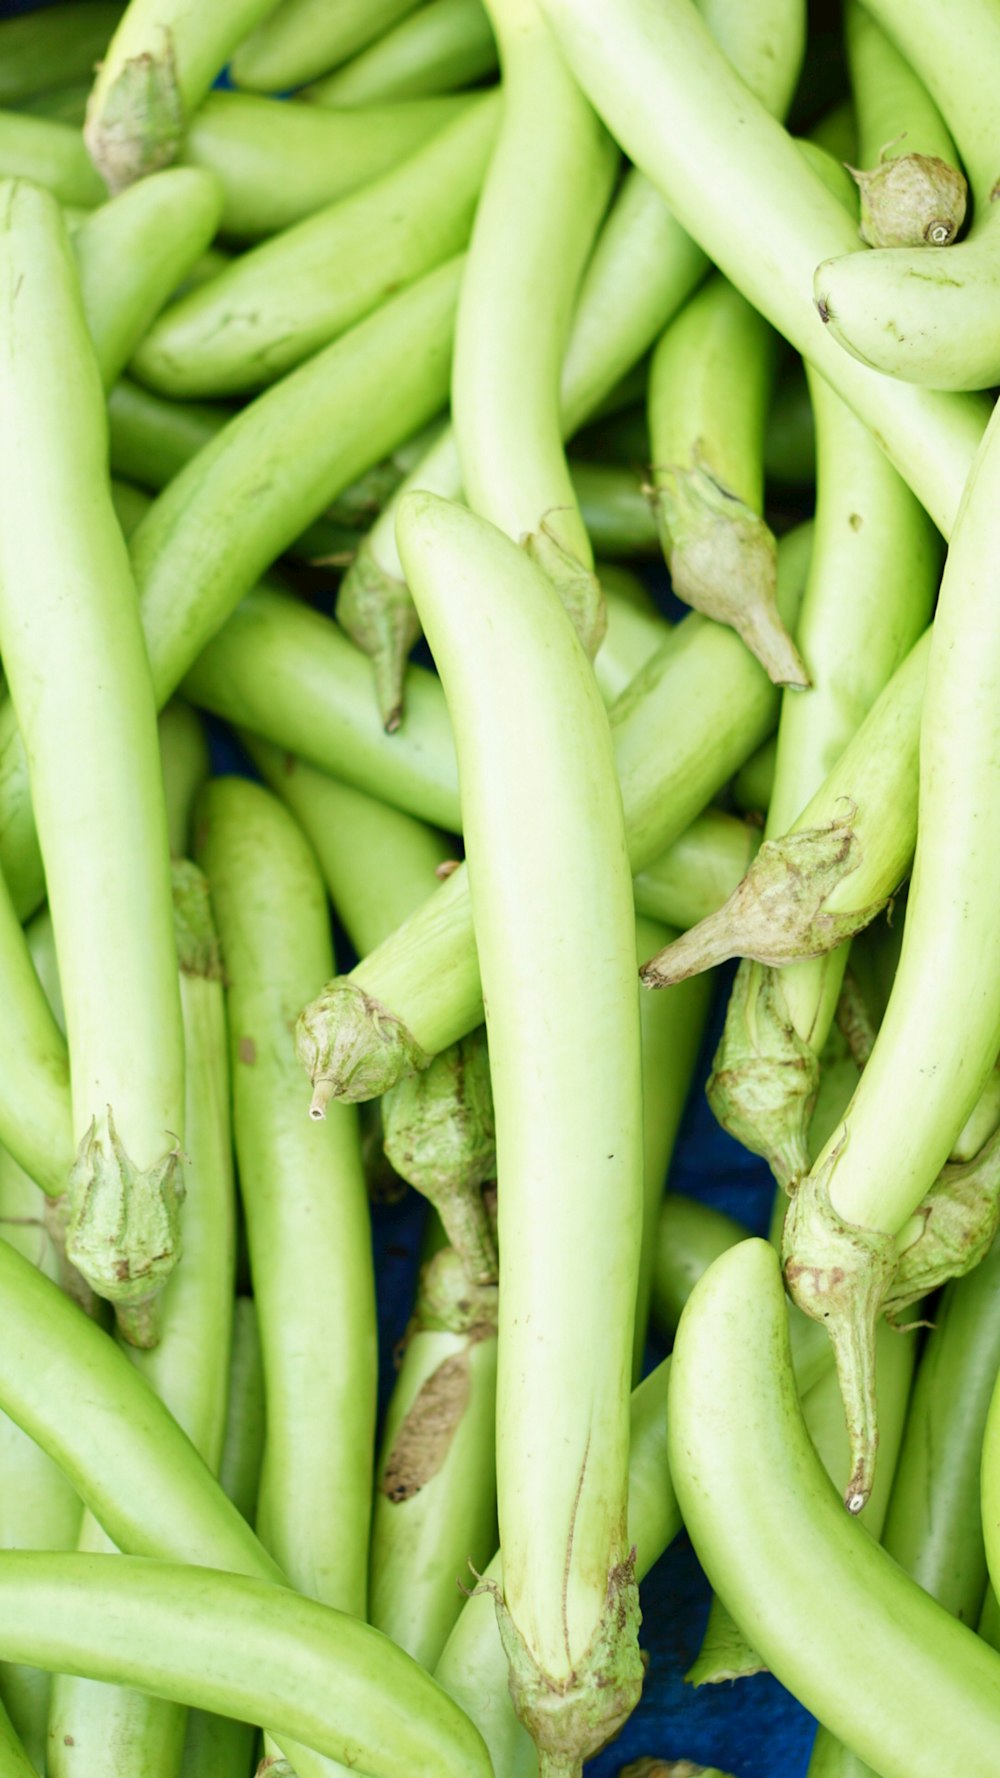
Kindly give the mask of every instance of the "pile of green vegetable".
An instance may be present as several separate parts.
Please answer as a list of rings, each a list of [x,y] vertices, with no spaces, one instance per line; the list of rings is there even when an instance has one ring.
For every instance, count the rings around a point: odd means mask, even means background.
[[[77,0],[0,22],[0,1774],[14,1778],[575,1778],[634,1712],[644,1686],[638,1583],[684,1525],[715,1592],[692,1684],[769,1669],[821,1722],[808,1778],[995,1778],[1000,1760],[1000,1062],[1000,440],[1000,9],[994,0],[845,0],[831,37],[809,36],[804,0],[99,0]],[[736,959],[706,1092],[717,1119],[775,1174],[771,1241],[663,1188],[710,1012],[714,968]],[[381,1429],[370,1199],[414,1188],[431,1203],[418,1290]],[[630,1778],[713,1778],[683,1747],[651,1747]],[[639,571],[662,556],[678,617]],[[674,1352],[642,1378],[651,1324]]]

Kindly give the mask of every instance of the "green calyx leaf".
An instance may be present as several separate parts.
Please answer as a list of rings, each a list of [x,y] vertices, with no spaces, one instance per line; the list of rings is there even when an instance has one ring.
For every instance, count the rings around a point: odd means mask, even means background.
[[[427,1067],[429,1060],[400,1019],[346,976],[331,981],[319,996],[302,1011],[296,1024],[296,1052],[314,1087],[309,1115],[320,1121],[331,1098],[358,1102],[381,1096],[407,1073]]]
[[[485,1031],[482,1027],[434,1057],[426,1069],[405,1078],[386,1093],[382,1101],[384,1152],[395,1170],[435,1205],[451,1244],[462,1257],[470,1278],[489,1284],[497,1278],[497,1255],[493,1231],[483,1203],[481,1185],[496,1176],[495,1124]]]
[[[385,731],[392,734],[400,727],[403,715],[403,689],[409,654],[422,633],[419,617],[406,583],[386,573],[378,564],[367,541],[362,542],[354,559],[341,582],[336,605],[336,618],[344,630],[372,662],[377,702]]]
[[[208,882],[203,872],[188,859],[171,861],[171,873],[175,935],[179,967],[183,974],[221,982],[224,976],[220,946],[213,919]]]
[[[884,904],[884,899],[859,909],[832,912],[825,906],[833,890],[861,864],[863,855],[852,812],[838,821],[764,842],[743,879],[722,907],[685,933],[646,963],[639,974],[645,987],[665,987],[734,957],[752,958],[775,969],[825,954],[869,924]]]
[[[808,1129],[819,1086],[820,1064],[817,1055],[798,1032],[786,1007],[779,974],[765,966],[743,959],[734,980],[725,1025],[706,1090],[709,1103],[720,1124],[743,1145],[766,1159],[780,1184],[786,1189],[809,1171]]]
[[[594,659],[606,635],[607,615],[603,591],[597,576],[582,565],[572,553],[563,547],[543,520],[538,530],[523,538],[523,546],[531,559],[554,585],[560,599],[589,658]]]
[[[174,161],[184,130],[184,116],[177,76],[172,36],[165,29],[160,51],[128,59],[103,96],[99,113],[88,118],[84,133],[92,160],[113,195]]]
[[[996,1131],[971,1161],[946,1165],[915,1213],[916,1238],[903,1245],[884,1307],[890,1319],[952,1278],[964,1275],[978,1265],[992,1244],[1000,1221],[1000,1129]]]
[[[832,1343],[844,1407],[853,1469],[844,1494],[849,1512],[860,1513],[868,1499],[873,1485],[878,1436],[875,1384],[875,1330],[893,1279],[897,1261],[896,1240],[890,1235],[847,1222],[835,1209],[830,1198],[830,1181],[847,1136],[794,1189],[785,1221],[782,1258],[786,1283],[793,1300],[806,1314],[824,1324]]]
[[[641,1616],[632,1554],[609,1573],[605,1609],[589,1649],[568,1678],[559,1681],[542,1671],[509,1612],[499,1588],[491,1584],[501,1637],[508,1660],[511,1695],[517,1715],[533,1738],[539,1754],[540,1778],[579,1778],[583,1764],[618,1732],[639,1701],[644,1671],[637,1641]]]
[[[776,540],[763,518],[723,485],[703,466],[656,468],[653,493],[663,548],[676,595],[695,610],[734,629],[776,683],[806,688],[810,683],[808,672],[779,615],[776,599]]]
[[[496,1333],[498,1320],[498,1291],[495,1283],[480,1283],[471,1279],[460,1255],[450,1246],[439,1250],[422,1268],[411,1330],[444,1330],[455,1334]]]
[[[860,191],[860,236],[869,246],[879,248],[945,247],[955,239],[964,222],[967,204],[967,184],[960,171],[939,158],[916,153],[891,156],[884,148],[879,166],[866,171],[847,166]]]
[[[102,1123],[95,1119],[82,1140],[69,1180],[66,1255],[96,1294],[115,1304],[123,1331],[133,1344],[155,1344],[158,1336],[151,1308],[181,1256],[181,1205],[184,1195],[180,1151],[175,1146],[150,1168],[139,1169],[124,1150],[110,1106]]]

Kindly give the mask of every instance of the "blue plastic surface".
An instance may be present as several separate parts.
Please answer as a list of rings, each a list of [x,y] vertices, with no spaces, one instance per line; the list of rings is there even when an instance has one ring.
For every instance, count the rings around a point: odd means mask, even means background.
[[[586,1766],[586,1778],[615,1778],[622,1765],[646,1755],[717,1766],[734,1778],[805,1778],[816,1722],[769,1674],[695,1691],[682,1678],[698,1651],[708,1612],[711,1591],[683,1532],[643,1582],[641,1643],[650,1660],[642,1702],[617,1742]],[[720,971],[713,1015],[675,1151],[669,1178],[671,1188],[709,1203],[744,1222],[755,1233],[766,1234],[774,1191],[769,1169],[727,1136],[716,1124],[704,1096],[704,1084],[719,1036],[732,971]],[[399,1204],[373,1206],[373,1236],[379,1296],[380,1404],[383,1409],[394,1379],[394,1352],[404,1333],[412,1304],[425,1214],[424,1201],[411,1192]],[[218,724],[210,726],[214,771],[247,771],[246,757]],[[0,0],[0,18],[39,9],[37,0]],[[651,1341],[647,1367],[664,1357],[666,1349]],[[347,946],[340,945],[340,964],[348,961]],[[667,605],[662,582],[654,589]]]

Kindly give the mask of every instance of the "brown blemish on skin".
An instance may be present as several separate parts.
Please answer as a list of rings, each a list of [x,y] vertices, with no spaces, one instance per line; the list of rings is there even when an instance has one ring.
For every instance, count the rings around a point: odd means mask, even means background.
[[[255,1065],[257,1057],[256,1045],[253,1039],[248,1037],[240,1037],[238,1044],[238,1057],[239,1061],[249,1066]]]
[[[442,1468],[454,1437],[467,1408],[470,1390],[469,1357],[470,1344],[443,1361],[423,1384],[398,1431],[379,1485],[382,1493],[394,1504],[402,1504],[418,1493]]]

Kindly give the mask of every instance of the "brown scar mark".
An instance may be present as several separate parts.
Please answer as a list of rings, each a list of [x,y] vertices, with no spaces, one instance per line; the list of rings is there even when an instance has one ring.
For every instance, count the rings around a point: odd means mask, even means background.
[[[255,1065],[257,1058],[256,1042],[250,1037],[240,1037],[238,1044],[238,1060],[250,1066]]]

